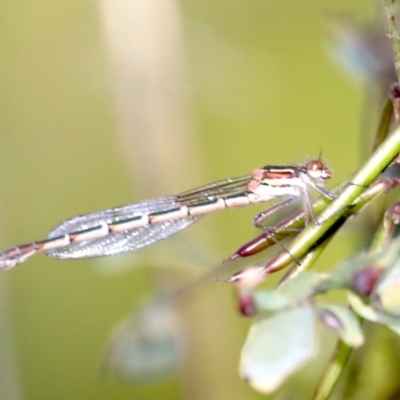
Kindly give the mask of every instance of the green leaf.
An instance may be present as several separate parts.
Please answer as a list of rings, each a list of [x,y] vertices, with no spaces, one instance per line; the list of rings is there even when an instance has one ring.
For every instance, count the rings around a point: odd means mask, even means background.
[[[275,290],[274,291],[260,290],[255,291],[253,295],[257,310],[262,311],[275,311],[292,306],[294,306],[303,301],[308,299],[309,295],[313,292],[314,287],[323,279],[325,275],[321,274],[304,272],[287,281]]]
[[[382,313],[376,310],[370,305],[366,304],[360,297],[350,292],[349,291],[348,296],[349,303],[354,310],[361,316],[365,319],[374,322],[381,324],[386,326],[394,332],[400,335],[400,320],[388,315]]]
[[[291,304],[296,304],[296,303],[309,297],[313,293],[314,289],[326,276],[325,274],[321,274],[308,272],[302,272],[296,276],[284,282],[281,286],[277,288],[276,292],[287,297],[290,301]]]
[[[363,295],[369,295],[380,276],[380,273],[392,267],[399,257],[400,249],[400,239],[396,239],[383,251],[368,253],[361,253],[355,257],[346,260],[315,288],[315,293],[323,293],[330,290],[343,289],[348,289]]]
[[[316,335],[316,317],[313,307],[308,303],[303,305],[276,313],[268,318],[260,319],[252,325],[241,354],[240,367],[240,374],[255,389],[263,393],[269,393],[273,391],[289,376],[314,357],[318,346]]]
[[[343,342],[353,347],[358,347],[362,345],[364,341],[363,333],[358,318],[348,307],[344,306],[329,304],[318,305],[322,323],[329,328],[334,330],[339,336]]]
[[[280,294],[275,291],[259,290],[254,292],[253,297],[255,302],[256,308],[259,312],[264,311],[276,311],[289,306],[289,299],[285,296]]]
[[[326,292],[330,290],[345,289],[351,289],[354,275],[359,271],[372,265],[375,261],[371,256],[365,253],[361,253],[356,257],[346,260],[338,267],[323,281],[316,287],[316,293],[322,293]]]
[[[132,317],[122,321],[116,329],[103,358],[102,369],[112,371],[114,375],[123,380],[134,383],[157,379],[166,376],[176,369],[182,357],[182,336],[180,327],[179,318],[172,303],[167,301],[162,302],[158,300],[141,309]]]
[[[373,293],[371,297],[374,308],[381,310],[386,313],[394,317],[399,318],[400,316],[400,264],[398,261],[391,269],[384,274],[376,288]]]

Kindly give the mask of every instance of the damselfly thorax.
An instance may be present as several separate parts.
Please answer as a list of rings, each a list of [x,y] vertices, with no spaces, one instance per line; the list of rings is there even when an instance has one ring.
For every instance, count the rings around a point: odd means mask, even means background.
[[[314,223],[318,223],[312,204],[309,189],[311,187],[324,196],[331,199],[333,195],[324,188],[325,181],[331,177],[331,170],[319,160],[310,160],[305,165],[295,166],[267,166],[257,169],[250,175],[222,180],[173,196],[160,197],[135,204],[113,208],[75,217],[67,220],[50,232],[47,239],[13,247],[0,253],[0,269],[10,269],[38,252],[43,251],[51,257],[62,259],[90,258],[118,254],[138,249],[164,239],[188,226],[199,219],[203,215],[220,209],[239,207],[257,203],[266,202],[285,195],[290,200],[299,196],[303,199],[306,215],[310,215]]]

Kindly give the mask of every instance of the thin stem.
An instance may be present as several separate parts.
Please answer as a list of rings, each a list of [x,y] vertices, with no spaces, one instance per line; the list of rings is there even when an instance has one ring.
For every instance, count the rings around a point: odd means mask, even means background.
[[[399,31],[397,27],[395,15],[395,5],[394,7],[395,0],[383,0],[383,6],[385,14],[388,20],[388,23],[390,34],[389,36],[392,42],[393,54],[393,58],[397,76],[399,83],[400,81],[400,35]]]
[[[374,140],[373,146],[373,150],[375,150],[386,138],[389,132],[391,122],[393,115],[393,105],[392,100],[388,98],[384,106],[379,124]]]
[[[376,182],[371,186],[348,207],[345,210],[340,217],[318,241],[314,243],[314,248],[309,251],[306,256],[301,259],[301,271],[309,269],[318,256],[319,252],[314,252],[331,240],[335,234],[346,221],[348,217],[357,213],[366,205],[383,194],[388,192],[395,187],[400,186],[400,179],[396,178],[384,177]],[[255,266],[259,271],[260,274],[264,274],[277,271],[287,266],[281,263],[287,261],[284,257],[289,247],[284,252],[280,252],[274,257],[264,266]],[[237,282],[245,277],[250,269],[245,269],[236,273],[232,276],[224,281],[233,282]],[[391,215],[400,221],[400,204],[392,209]],[[297,266],[295,269],[288,272],[289,275],[296,274]],[[293,262],[293,258],[289,258],[288,265]],[[256,242],[261,238],[259,237],[255,239]]]
[[[339,340],[337,343],[334,351],[327,367],[322,378],[321,379],[311,400],[323,400],[328,399],[333,390],[336,385],[341,374],[344,366],[347,362],[352,350],[353,349],[343,342]]]
[[[281,252],[272,259],[265,268],[267,272],[272,272],[280,269],[284,266],[290,264],[293,258],[300,259],[315,245],[342,216],[346,214],[356,200],[378,177],[390,164],[397,156],[400,150],[400,128],[397,128],[379,147],[359,171],[354,176],[351,181],[343,191],[341,191],[337,198],[328,205],[318,218],[324,222],[318,226],[311,224],[302,231],[287,247],[291,256],[285,252]]]
[[[312,400],[323,400],[328,398],[333,391],[342,373],[353,350],[354,349],[340,340],[338,340],[335,349],[329,362],[321,378]],[[370,252],[377,251],[384,251],[385,247],[389,244],[390,239],[394,231],[393,227],[399,223],[400,204],[396,203],[386,212],[380,225],[371,243],[369,250]],[[359,317],[360,325],[364,320],[360,317]]]
[[[327,246],[330,242],[334,235],[332,235],[323,243],[315,249],[311,251],[301,260],[300,264],[294,264],[285,274],[281,279],[278,284],[279,287],[288,280],[293,278],[298,275],[302,272],[309,270],[323,252]]]

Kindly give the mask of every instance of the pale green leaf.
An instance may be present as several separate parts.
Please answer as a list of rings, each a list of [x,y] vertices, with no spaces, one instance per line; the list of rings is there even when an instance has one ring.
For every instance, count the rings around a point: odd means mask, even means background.
[[[307,303],[294,308],[283,310],[267,318],[261,319],[254,323],[250,330],[241,354],[240,367],[240,374],[255,389],[264,393],[269,393],[275,390],[288,376],[296,371],[315,356],[318,345],[316,335],[316,317],[313,307]]]
[[[172,303],[157,301],[141,309],[132,317],[122,321],[115,331],[106,351],[103,361],[103,368],[112,372],[117,377],[128,382],[138,382],[158,379],[173,372],[179,366],[182,356],[182,337],[178,315],[175,310]]]
[[[354,310],[361,316],[367,320],[385,325],[389,328],[396,333],[400,335],[400,320],[388,315],[383,314],[376,310],[370,305],[366,304],[360,297],[350,292],[349,291],[348,296],[349,303]]]
[[[309,272],[302,272],[296,276],[284,282],[281,286],[277,288],[276,292],[287,297],[291,304],[295,304],[299,301],[305,299],[313,293],[314,289],[322,280],[326,278],[326,274],[321,274]]]
[[[348,307],[344,306],[329,304],[318,305],[321,312],[321,321],[328,327],[334,330],[339,336],[343,342],[353,347],[358,347],[362,345],[364,341],[364,338],[359,319]]]
[[[400,262],[397,262],[391,269],[384,274],[371,297],[373,303],[376,308],[380,309],[384,312],[390,314],[391,316],[399,318],[400,316]]]

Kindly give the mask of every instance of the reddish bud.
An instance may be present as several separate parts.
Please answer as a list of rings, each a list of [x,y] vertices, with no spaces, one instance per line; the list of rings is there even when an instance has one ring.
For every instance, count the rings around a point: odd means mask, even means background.
[[[366,296],[370,295],[374,289],[383,271],[376,267],[366,267],[361,270],[357,271],[354,275],[352,279],[352,289],[359,294]]]

